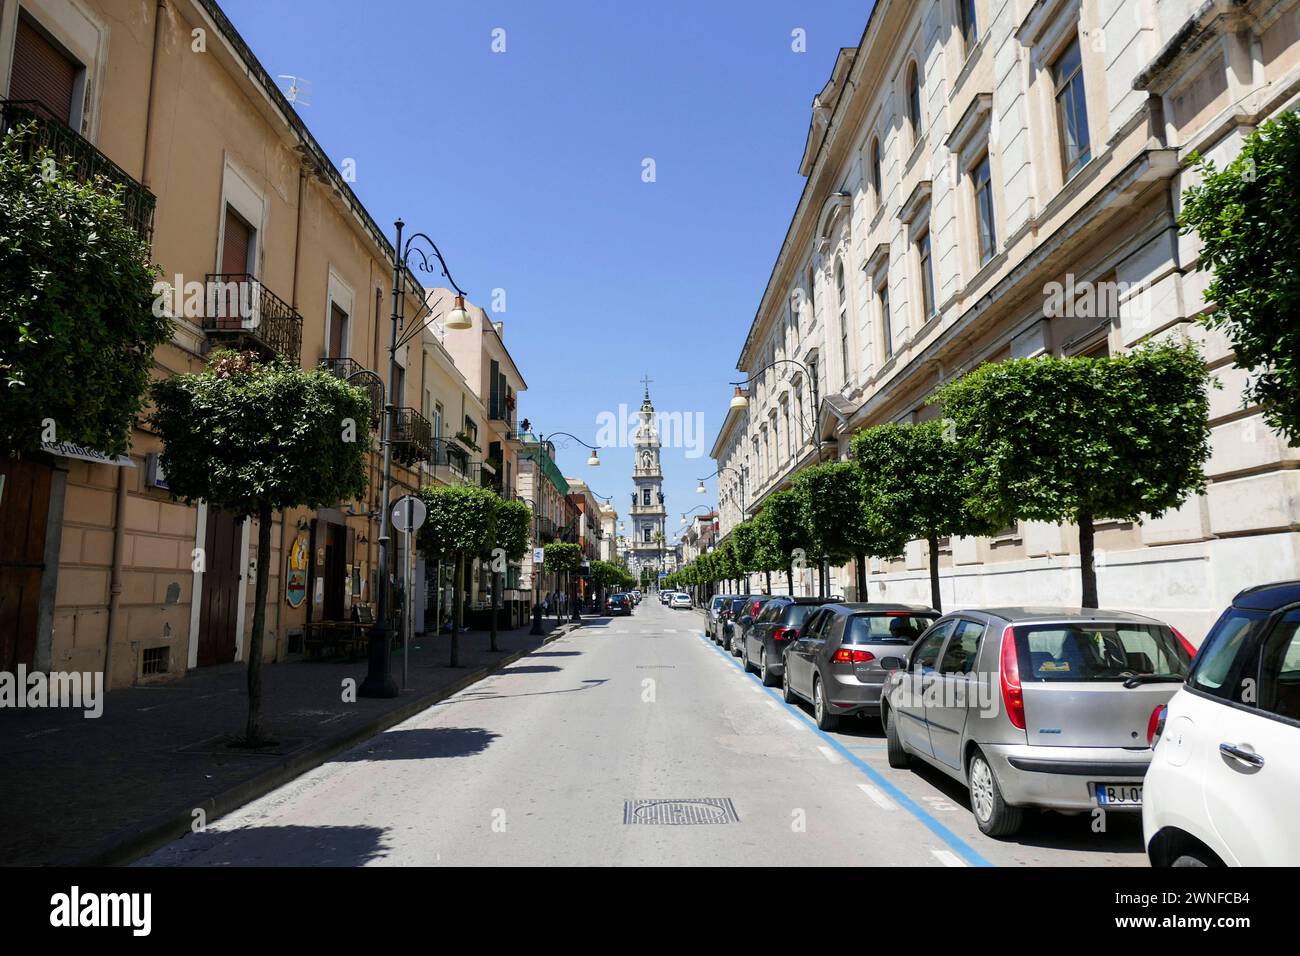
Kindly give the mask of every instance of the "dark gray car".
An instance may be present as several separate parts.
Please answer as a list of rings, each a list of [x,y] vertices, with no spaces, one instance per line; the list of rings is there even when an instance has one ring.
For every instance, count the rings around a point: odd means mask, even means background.
[[[765,603],[761,613],[744,633],[740,657],[746,671],[757,670],[765,686],[774,686],[781,678],[784,666],[785,649],[798,635],[802,627],[817,609],[827,603],[827,599],[804,597],[775,596]]]
[[[833,730],[841,716],[857,714],[879,715],[882,691],[889,673],[879,663],[885,656],[904,655],[925,629],[941,615],[931,607],[898,604],[874,603],[839,603],[823,606],[809,619],[797,639],[787,647],[783,681],[784,700],[791,703],[801,698],[812,703],[819,729]]]

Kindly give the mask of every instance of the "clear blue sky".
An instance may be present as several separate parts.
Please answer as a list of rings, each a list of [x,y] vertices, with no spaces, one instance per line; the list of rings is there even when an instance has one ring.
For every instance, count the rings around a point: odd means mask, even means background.
[[[857,45],[871,2],[760,0],[725,2],[527,2],[347,0],[223,0],[223,8],[271,75],[295,74],[311,80],[311,104],[299,110],[336,165],[355,159],[358,194],[386,231],[398,216],[438,241],[459,284],[485,309],[495,287],[506,291],[506,341],[529,384],[518,408],[541,431],[565,430],[594,441],[599,414],[638,407],[645,373],[658,409],[703,415],[703,457],[688,460],[684,447],[663,454],[670,538],[684,510],[717,500],[714,481],[707,496],[694,494],[695,479],[714,470],[706,455],[724,415],[737,357],[803,185],[797,170],[809,122],[811,100],[828,78],[839,47]],[[630,448],[608,448],[595,470],[575,446],[559,454],[565,474],[584,478],[625,514],[632,489]],[[793,53],[791,31],[806,30],[807,52]],[[641,181],[644,158],[655,160],[656,182]],[[493,29],[505,30],[506,52],[492,52]]]

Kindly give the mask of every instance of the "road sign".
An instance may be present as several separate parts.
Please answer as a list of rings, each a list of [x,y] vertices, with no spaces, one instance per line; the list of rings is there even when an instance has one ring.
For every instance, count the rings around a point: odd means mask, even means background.
[[[533,560],[534,564],[540,564],[544,563],[544,549],[539,547],[533,549]]]
[[[407,495],[400,498],[394,503],[392,511],[392,522],[395,529],[402,532],[415,532],[423,525],[427,517],[427,508],[424,502],[416,496]]]

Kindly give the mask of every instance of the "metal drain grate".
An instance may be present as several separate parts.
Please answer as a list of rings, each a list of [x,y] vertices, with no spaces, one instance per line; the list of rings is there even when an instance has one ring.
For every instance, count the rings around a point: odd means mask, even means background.
[[[626,800],[624,806],[624,824],[670,825],[725,824],[739,822],[739,817],[730,798],[690,798],[692,799]]]

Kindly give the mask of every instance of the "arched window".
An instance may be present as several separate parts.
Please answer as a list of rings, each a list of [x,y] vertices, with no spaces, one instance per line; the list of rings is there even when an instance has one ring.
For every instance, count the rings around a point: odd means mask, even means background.
[[[914,140],[919,140],[922,132],[922,108],[919,72],[917,65],[914,61],[909,67],[907,77],[907,114],[913,132]]]
[[[870,150],[870,173],[873,188],[876,194],[877,202],[880,202],[883,193],[882,186],[882,169],[880,143],[878,138],[873,138]]]
[[[840,340],[845,383],[849,382],[851,375],[851,368],[849,360],[848,329],[848,301],[843,263],[843,259],[836,259],[835,276],[840,325]]]

